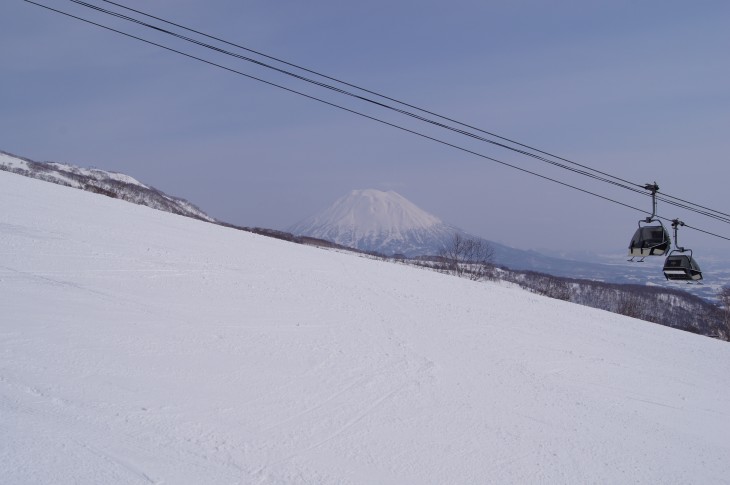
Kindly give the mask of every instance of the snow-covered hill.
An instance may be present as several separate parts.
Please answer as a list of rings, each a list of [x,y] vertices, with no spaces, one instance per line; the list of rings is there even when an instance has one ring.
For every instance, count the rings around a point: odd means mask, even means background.
[[[306,484],[578,483],[727,483],[730,469],[730,344],[539,296],[494,283],[477,283],[423,270],[275,240],[0,171],[0,482],[9,484],[214,483]]]
[[[62,163],[52,162],[41,163],[0,151],[0,171],[7,171],[34,178],[62,185],[76,188],[120,199],[172,213],[203,220],[214,223],[214,219],[206,214],[196,206],[184,199],[168,195],[159,190],[144,184],[129,175],[97,169],[88,169]]]

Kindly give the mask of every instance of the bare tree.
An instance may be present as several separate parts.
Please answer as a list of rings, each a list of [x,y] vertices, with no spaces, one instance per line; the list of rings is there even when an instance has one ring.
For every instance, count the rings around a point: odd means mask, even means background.
[[[644,313],[643,308],[646,304],[638,294],[625,292],[618,298],[616,313],[639,319],[644,319]]]
[[[532,291],[545,296],[566,301],[570,301],[571,297],[571,288],[569,283],[564,279],[550,275],[533,272],[525,272],[526,283]]]
[[[467,238],[456,232],[451,240],[440,250],[439,255],[443,264],[443,268],[447,273],[462,277],[466,277],[472,280],[479,280],[489,276],[493,268],[494,250],[485,240],[477,239]]]
[[[722,308],[722,311],[724,319],[724,323],[727,330],[730,330],[730,285],[726,285],[719,290],[718,295],[718,299]]]

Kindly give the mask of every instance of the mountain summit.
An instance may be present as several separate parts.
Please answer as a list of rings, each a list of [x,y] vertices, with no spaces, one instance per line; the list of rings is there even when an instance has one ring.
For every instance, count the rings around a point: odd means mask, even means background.
[[[402,254],[409,256],[436,254],[442,245],[456,232],[460,230],[443,222],[437,217],[423,210],[396,192],[367,189],[352,191],[321,212],[290,227],[289,231],[295,234],[325,239],[346,246],[366,251],[375,251],[385,254]]]

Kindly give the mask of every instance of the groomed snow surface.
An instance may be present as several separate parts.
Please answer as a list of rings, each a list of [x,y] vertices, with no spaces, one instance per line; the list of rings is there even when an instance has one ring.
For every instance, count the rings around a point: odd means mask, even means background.
[[[4,484],[260,484],[705,483],[730,483],[730,344],[488,283],[476,283],[418,269],[277,241],[0,171],[0,481]]]

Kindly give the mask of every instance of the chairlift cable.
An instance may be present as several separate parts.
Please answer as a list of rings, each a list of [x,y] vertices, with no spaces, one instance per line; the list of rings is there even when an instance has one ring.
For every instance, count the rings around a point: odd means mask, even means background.
[[[619,201],[544,175],[477,152],[434,137],[337,104],[243,72],[202,58],[116,29],[31,0],[23,0],[26,2],[56,13],[142,42],[230,72],[304,97],[383,124],[441,144],[520,171],[599,198],[640,212],[645,212],[644,210]],[[730,241],[729,237],[723,236],[685,224],[685,227],[716,237]],[[658,215],[657,218],[667,221],[672,220]]]
[[[675,197],[664,194],[664,197],[658,196],[657,199],[669,204],[692,211],[699,213],[706,216],[730,223],[730,214],[712,209]],[[668,197],[674,200],[669,200]],[[680,202],[673,201],[675,200]]]
[[[437,117],[500,139],[539,153],[583,168],[638,188],[642,187],[641,185],[590,167],[550,153],[520,142],[468,124],[397,99],[360,86],[284,60],[244,46],[223,39],[144,12],[110,0],[101,0],[105,2],[188,31],[261,56],[321,77],[397,103]]]
[[[257,65],[323,88],[387,109],[391,110],[429,124],[484,142],[531,157],[552,165],[601,181],[643,194],[641,190],[617,181],[594,174],[584,170],[573,168],[540,155],[510,146],[470,132],[425,117],[412,112],[383,103],[319,81],[270,65],[252,58],[235,53],[147,23],[125,15],[105,9],[81,0],[67,0],[73,3],[152,29],[217,52],[252,63]]]
[[[397,103],[477,131],[536,152],[583,168],[635,187],[641,189],[642,185],[624,179],[565,158],[497,134],[442,115],[360,86],[287,61],[230,41],[182,25],[111,0],[101,0],[104,2],[168,24],[205,37],[255,54],[324,78]],[[719,211],[667,194],[662,195],[707,211],[724,216],[730,217],[730,214]],[[657,198],[670,204],[674,203],[662,197]],[[691,211],[696,210],[687,206],[678,206]],[[714,217],[708,213],[698,212],[709,217]],[[724,222],[730,222],[730,220],[718,218]],[[640,189],[636,191],[641,193]]]
[[[715,233],[692,226],[688,224],[685,224],[684,227],[695,230],[702,233],[722,239],[729,241],[730,241],[730,237],[727,237],[719,235]],[[663,219],[668,220],[670,219],[663,218]]]
[[[269,85],[325,104],[418,136],[494,162],[544,179],[603,199],[635,210],[643,212],[641,209],[561,181],[498,159],[480,153],[428,135],[337,104],[255,76],[237,70],[181,51],[107,26],[30,0],[23,0],[29,3],[66,16],[122,35],[181,55]]]
[[[642,187],[639,185],[597,170],[548,153],[465,124],[388,97],[322,74],[224,40],[137,10],[125,6],[119,3],[108,0],[103,1],[140,14],[219,41],[277,61],[297,68],[376,95],[436,116],[477,130],[565,161],[629,184],[629,186],[594,174],[586,171],[573,168],[527,151],[515,148],[421,116],[350,92],[261,62],[196,40],[141,21],[137,19],[90,4],[80,0],[68,0],[72,2],[161,32],[218,52],[250,62],[339,93],[353,97],[376,105],[455,132],[482,141],[519,153],[588,177],[624,188],[635,192],[645,194],[641,190],[631,186]],[[675,202],[660,198],[668,203],[726,223],[730,223],[730,219],[721,216],[726,214],[668,195],[666,196],[686,203],[684,204]],[[691,204],[706,210],[700,210],[685,204]]]

